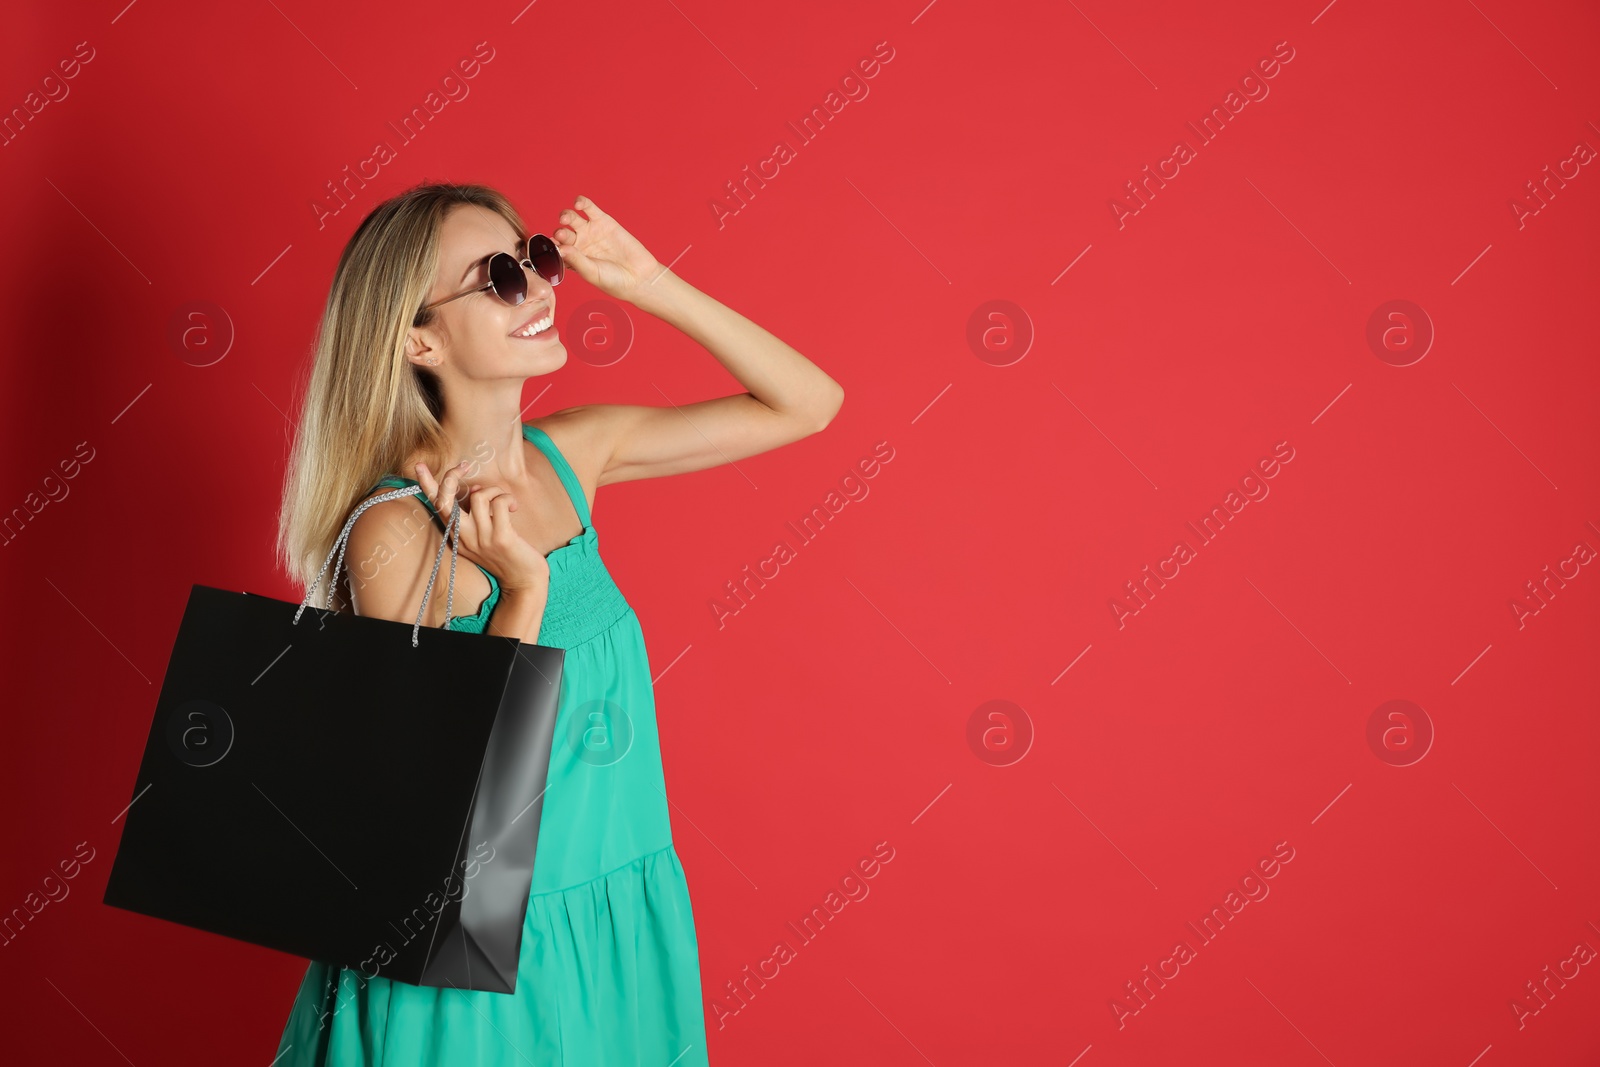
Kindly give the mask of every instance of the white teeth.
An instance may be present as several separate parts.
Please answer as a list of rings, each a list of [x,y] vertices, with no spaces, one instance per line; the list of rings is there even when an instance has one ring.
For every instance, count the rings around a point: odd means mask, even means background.
[[[513,336],[526,337],[532,337],[549,328],[553,322],[553,315],[548,315],[543,318],[531,324],[527,327],[514,333]]]

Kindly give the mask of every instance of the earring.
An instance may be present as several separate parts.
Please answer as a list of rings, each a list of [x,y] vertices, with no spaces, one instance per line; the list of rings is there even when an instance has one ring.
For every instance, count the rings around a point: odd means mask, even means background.
[[[429,365],[437,365],[439,361],[437,358],[431,358],[426,361]]]

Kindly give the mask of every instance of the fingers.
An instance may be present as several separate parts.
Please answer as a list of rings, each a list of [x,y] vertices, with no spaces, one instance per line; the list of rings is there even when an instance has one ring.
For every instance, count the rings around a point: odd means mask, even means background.
[[[562,210],[558,216],[558,221],[581,233],[587,225],[592,223],[611,222],[610,216],[601,209],[588,197],[580,195],[574,199],[574,207]]]
[[[442,485],[434,477],[425,464],[419,462],[416,466],[417,480],[421,486],[428,501],[439,515],[441,522],[448,524],[451,511],[457,496],[460,480],[468,462],[463,461],[446,472]]]
[[[458,499],[461,476],[465,465],[465,461],[460,465],[454,467],[446,474],[440,487],[438,496],[434,503],[443,521],[448,524],[450,516]]]
[[[461,505],[458,534],[461,547],[469,557],[480,555],[483,547],[499,544],[516,535],[510,516],[518,507],[517,501],[505,487],[491,485],[469,486]],[[448,470],[440,483],[423,463],[416,464],[417,481],[447,528],[469,460]]]
[[[468,507],[463,514],[464,519],[470,516],[470,524],[463,523],[463,544],[477,555],[482,547],[496,543],[513,529],[509,515],[516,507],[515,499],[501,486],[472,486],[468,493]]]
[[[510,516],[510,512],[515,509],[515,500],[507,492],[500,492],[490,502],[490,510],[492,514],[492,531],[489,539],[494,540],[496,535],[502,538],[514,535],[514,529]]]
[[[565,209],[558,214],[558,225],[552,235],[559,249],[569,247],[577,243],[586,231],[591,222],[572,209]]]
[[[418,482],[430,502],[434,499],[437,486],[432,474],[427,468],[425,464],[419,462],[416,466],[415,470]]]
[[[488,513],[491,505],[504,496],[510,501],[509,490],[497,485],[479,485],[471,487],[470,498],[475,515]]]

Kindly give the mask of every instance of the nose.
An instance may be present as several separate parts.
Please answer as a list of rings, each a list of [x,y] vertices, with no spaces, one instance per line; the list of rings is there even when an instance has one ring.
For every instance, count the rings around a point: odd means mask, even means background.
[[[537,303],[542,300],[553,303],[553,283],[546,279],[535,270],[527,269],[528,278],[527,289],[524,299],[525,303]],[[528,266],[525,261],[524,266]]]

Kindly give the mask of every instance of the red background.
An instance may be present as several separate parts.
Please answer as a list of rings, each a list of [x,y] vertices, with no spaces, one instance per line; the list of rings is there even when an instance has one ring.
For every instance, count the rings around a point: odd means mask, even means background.
[[[8,615],[0,912],[16,908],[81,840],[96,851],[71,888],[0,950],[9,1063],[268,1063],[305,961],[106,907],[100,901],[166,662],[192,582],[299,600],[271,558],[275,515],[301,374],[339,249],[372,205],[423,178],[492,183],[546,231],[576,194],[590,195],[684,278],[789,341],[845,386],[845,407],[825,433],[734,466],[607,489],[594,510],[609,565],[642,619],[653,665],[675,835],[696,908],[711,1060],[720,1064],[1594,1064],[1600,1056],[1600,972],[1561,961],[1600,947],[1595,756],[1600,575],[1568,557],[1600,548],[1593,309],[1600,174],[1587,164],[1521,224],[1511,202],[1599,134],[1592,3],[1281,4],[661,3],[162,5],[116,1],[7,12],[0,103],[9,113],[86,39],[95,55],[0,153],[9,339],[0,509],[34,506],[81,441],[94,455],[0,552]],[[743,390],[704,349],[634,308],[632,350],[608,367],[581,357],[526,390],[530,417],[582,402],[680,403]],[[895,850],[869,889],[720,1027],[711,1004],[831,891],[879,841]],[[313,203],[482,41],[495,51],[468,88],[321,228]],[[894,455],[796,558],[719,628],[712,603],[885,440]],[[1367,344],[1368,320],[1389,300],[1413,301],[1437,335],[1423,359],[1398,367]],[[810,145],[788,129],[884,40],[894,55]],[[1281,441],[1292,455],[1211,545],[1188,531]],[[1189,130],[1284,40],[1294,55],[1210,145]],[[1283,841],[1293,856],[1209,945],[1189,930]],[[1010,738],[1034,735],[1020,761],[996,767],[968,739],[969,721],[991,699],[1015,703]],[[1197,156],[1120,227],[1110,202],[1183,137]],[[710,203],[783,137],[797,156],[720,227]],[[1109,604],[1182,538],[1197,556],[1121,626]],[[1183,937],[1198,955],[1120,1025],[1111,1003]],[[226,357],[202,367],[168,338],[188,302],[223,308],[211,327]],[[972,316],[991,299],[1021,308],[985,348],[967,342]],[[1521,623],[1512,605],[1548,564],[1571,578]],[[1406,731],[1370,745],[1368,722],[1391,699],[1418,707]],[[1541,1006],[1527,990],[1547,966],[1570,975]],[[1402,764],[1425,720],[1435,737],[1420,761]],[[600,295],[574,277],[565,308]]]

